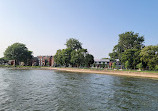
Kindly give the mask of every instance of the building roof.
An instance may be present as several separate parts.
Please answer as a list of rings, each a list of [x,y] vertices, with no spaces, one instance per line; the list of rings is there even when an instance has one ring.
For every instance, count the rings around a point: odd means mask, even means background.
[[[96,59],[93,61],[98,62],[110,62],[110,60],[108,59]]]

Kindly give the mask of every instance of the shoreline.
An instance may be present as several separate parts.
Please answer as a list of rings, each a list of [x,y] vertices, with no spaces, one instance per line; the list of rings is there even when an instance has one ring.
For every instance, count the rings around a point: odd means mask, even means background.
[[[125,76],[132,77],[143,78],[147,78],[158,79],[158,73],[154,73],[142,72],[138,72],[126,71],[110,70],[103,70],[91,69],[87,69],[71,68],[65,68],[49,67],[37,67],[39,68],[31,67],[8,67],[11,69],[15,69],[19,70],[17,69],[24,70],[53,70],[60,71],[73,72],[82,73],[97,74],[111,75],[118,76]]]
[[[53,70],[61,71],[72,72],[82,73],[97,74],[111,75],[118,76],[125,76],[132,77],[147,78],[158,79],[158,73],[153,73],[139,72],[124,71],[106,70],[101,70],[89,69],[85,69],[71,68],[59,68],[49,67],[44,69]]]

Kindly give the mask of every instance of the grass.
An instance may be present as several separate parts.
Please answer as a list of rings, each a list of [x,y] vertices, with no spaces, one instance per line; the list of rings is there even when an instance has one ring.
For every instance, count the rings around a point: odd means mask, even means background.
[[[124,69],[122,70],[118,70],[116,71],[121,71],[134,72],[138,72],[151,73],[158,73],[158,71],[146,70],[139,71],[137,70],[132,70]],[[112,68],[112,70],[113,70],[113,69]]]

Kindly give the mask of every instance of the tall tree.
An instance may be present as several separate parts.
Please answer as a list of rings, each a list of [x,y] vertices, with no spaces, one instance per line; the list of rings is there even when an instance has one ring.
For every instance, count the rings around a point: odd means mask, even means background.
[[[69,38],[71,39],[68,39],[65,45],[68,47],[66,48],[69,48],[73,50],[83,49],[82,48],[82,43],[78,41],[78,40],[74,38]]]
[[[70,59],[71,61],[71,55],[72,49],[68,48],[64,49],[62,51],[62,61],[64,66],[65,64],[65,67],[69,66],[71,64]]]
[[[81,49],[79,50],[73,50],[71,54],[71,64],[72,62],[73,66],[77,66],[77,67],[85,65],[84,64],[85,58],[87,50],[88,49]]]
[[[129,63],[128,68],[135,69],[137,64],[141,63],[140,62],[140,58],[139,53],[140,55],[140,50],[136,49],[130,49],[126,50],[126,51],[122,53],[122,62],[125,66],[125,64],[128,60],[128,65]]]
[[[129,49],[136,49],[141,50],[144,46],[143,41],[144,43],[144,38],[143,36],[139,36],[139,35],[138,33],[130,32],[127,32],[123,33],[119,35],[119,39],[118,44],[114,46],[113,51],[113,52],[108,55],[113,59],[120,59],[121,61],[122,53]]]
[[[72,50],[69,48],[65,48],[67,49],[57,50],[57,51],[54,57],[54,59],[57,65],[63,65],[67,67],[70,63],[71,65],[70,59],[71,61],[71,54]]]
[[[158,66],[158,44],[157,46],[153,46],[151,45],[152,46],[147,46],[142,49],[140,55],[141,57],[141,61],[146,63],[148,66],[150,70],[154,70],[156,67],[157,64]]]
[[[94,59],[93,55],[89,54],[86,54],[85,59],[85,65],[86,67],[90,67],[90,65],[94,63]]]
[[[62,54],[62,50],[60,49],[58,50],[57,51],[54,57],[54,60],[57,65],[63,65],[63,61],[62,58],[63,58]]]
[[[82,43],[77,40],[78,39],[71,38],[68,40],[67,41],[65,45],[68,47],[65,49],[59,50],[57,51],[55,57],[54,55],[54,59],[56,63],[56,64],[61,66],[61,65],[66,67],[70,65],[74,66],[72,67],[77,67],[81,66],[84,67],[84,66],[88,67],[94,62],[94,58],[93,55],[87,53],[87,49],[83,49],[82,47]]]
[[[15,43],[13,44],[6,49],[4,53],[4,57],[8,59],[11,59],[16,61],[16,64],[18,64],[18,62],[25,62],[26,65],[27,63],[27,61],[31,59],[33,56],[32,55],[32,51],[29,51],[27,47],[26,48],[25,44],[19,43]]]

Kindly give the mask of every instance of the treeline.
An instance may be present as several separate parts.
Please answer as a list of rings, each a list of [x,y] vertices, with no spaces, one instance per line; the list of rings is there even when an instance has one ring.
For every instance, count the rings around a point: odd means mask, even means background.
[[[158,70],[158,45],[154,46],[153,45],[147,46],[144,45],[144,36],[140,36],[138,33],[130,32],[126,32],[119,35],[119,37],[118,44],[114,46],[113,51],[112,53],[109,53],[109,55],[112,61],[116,60],[114,59],[119,59],[122,65],[127,69],[141,69],[154,70]]]
[[[77,40],[78,39],[71,38],[69,39],[68,39],[65,45],[66,45],[66,49],[61,49],[57,50],[57,51],[54,57],[54,60],[56,64],[56,66],[61,66],[70,67],[68,66],[75,67],[90,67],[92,63],[93,64],[94,63],[94,59],[93,55],[89,54],[87,51],[87,49],[82,48],[82,43]]]
[[[33,57],[32,53],[34,52],[30,51],[29,51],[25,44],[19,43],[15,43],[13,44],[6,49],[4,53],[4,57],[2,58],[0,58],[0,64],[4,63],[8,63],[9,60],[15,60],[15,65],[19,65],[20,62],[24,62],[26,66],[27,65],[31,65],[31,61]]]

